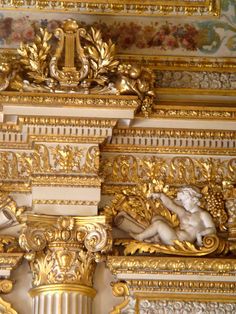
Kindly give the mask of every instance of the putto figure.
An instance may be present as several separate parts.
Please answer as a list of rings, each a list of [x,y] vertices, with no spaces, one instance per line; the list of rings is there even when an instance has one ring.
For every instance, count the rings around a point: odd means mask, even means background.
[[[180,223],[178,227],[174,228],[170,224],[164,217],[156,215],[153,218],[150,225],[143,231],[139,233],[130,232],[130,235],[135,239],[139,241],[152,242],[168,245],[173,245],[175,240],[186,241],[192,243],[196,242],[200,247],[202,244],[202,240],[204,236],[216,233],[216,229],[211,215],[200,207],[200,200],[201,194],[190,187],[183,187],[177,194],[176,202],[174,201],[163,193],[153,193],[152,196],[155,199],[160,199],[164,206],[177,215]]]

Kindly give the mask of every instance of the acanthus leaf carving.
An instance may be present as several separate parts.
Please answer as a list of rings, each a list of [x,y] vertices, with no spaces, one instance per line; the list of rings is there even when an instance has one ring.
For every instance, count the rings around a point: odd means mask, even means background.
[[[58,217],[52,216],[39,217],[33,214],[25,217],[25,226],[19,239],[20,246],[27,252],[25,257],[30,262],[30,266],[33,273],[33,280],[34,286],[49,284],[64,283],[74,283],[92,286],[94,270],[97,262],[101,261],[105,255],[111,248],[111,240],[110,227],[105,223],[93,222],[80,223],[78,217],[66,216],[62,216]]]

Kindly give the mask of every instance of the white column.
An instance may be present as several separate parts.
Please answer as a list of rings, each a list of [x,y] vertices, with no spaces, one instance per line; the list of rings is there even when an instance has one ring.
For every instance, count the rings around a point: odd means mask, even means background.
[[[92,314],[92,300],[96,293],[94,289],[86,286],[82,286],[70,284],[50,285],[37,287],[30,290],[30,294],[32,298],[33,302],[33,314]]]

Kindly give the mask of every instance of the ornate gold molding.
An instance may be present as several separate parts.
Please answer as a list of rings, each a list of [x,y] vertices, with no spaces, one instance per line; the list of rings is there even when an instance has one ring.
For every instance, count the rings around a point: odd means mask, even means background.
[[[0,269],[8,272],[8,277],[10,276],[10,272],[11,270],[16,268],[21,262],[24,254],[18,244],[18,242],[16,238],[12,236],[6,235],[1,235],[0,238]],[[0,292],[4,293],[8,293],[11,292],[13,286],[13,282],[11,280],[5,279],[1,279],[0,282]],[[0,299],[0,309],[2,304]],[[1,313],[1,308],[0,311]]]
[[[123,128],[119,127],[114,129],[113,133],[113,137],[119,136],[128,137],[164,137],[168,138],[172,137],[176,139],[179,138],[197,139],[222,140],[236,140],[236,131],[232,130],[219,130],[213,129],[209,130],[205,130],[178,128],[177,129],[171,128],[151,128],[137,127]]]
[[[122,62],[134,64],[142,62],[142,64],[146,65],[152,69],[161,70],[178,70],[203,71],[226,72],[234,72],[236,67],[235,58],[213,57],[200,57],[178,56],[158,56],[138,54],[125,54],[117,54],[117,58]],[[0,52],[3,57],[7,58],[8,56],[15,57],[18,50],[14,49],[4,48],[0,48]]]
[[[90,187],[94,187],[96,188],[101,186],[102,179],[96,176],[76,176],[78,177],[72,176],[57,176],[43,175],[41,176],[34,176],[31,181],[33,186],[71,186]]]
[[[210,296],[202,294],[188,295],[190,294],[171,294],[171,296],[167,294],[163,293],[159,295],[154,294],[142,293],[137,293],[136,292],[135,297],[138,303],[142,300],[177,300],[181,301],[183,300],[194,301],[198,301],[213,302],[211,301],[218,302],[230,302],[235,303],[235,298],[232,296],[226,296],[210,295]]]
[[[136,63],[142,61],[142,63],[153,69],[157,70],[168,71],[166,70],[174,71],[179,70],[186,71],[184,70],[191,71],[197,71],[195,72],[203,71],[226,72],[234,72],[236,67],[235,58],[228,58],[216,57],[218,58],[210,57],[200,57],[178,56],[161,56],[139,55],[131,55],[121,54],[123,55],[118,55],[119,59],[124,62]],[[8,53],[13,53],[8,50]]]
[[[159,56],[132,54],[117,54],[117,57],[121,62],[134,64],[141,63],[154,70],[171,71],[197,71],[195,72],[204,71],[216,72],[225,73],[230,73],[235,72],[236,65],[235,58],[211,57],[200,57],[178,56]],[[1,55],[5,58],[11,57],[15,58],[16,53],[16,49],[1,48],[0,51]]]
[[[31,193],[32,189],[32,185],[35,186],[54,186],[61,187],[59,186],[73,187],[78,186],[76,187],[80,187],[101,188],[102,179],[98,177],[89,177],[60,176],[54,176],[47,175],[43,176],[35,176],[29,180],[27,178],[25,182],[20,181],[16,182],[14,179],[1,182],[1,190],[9,193],[14,190],[20,193]]]
[[[19,9],[42,10],[59,12],[63,11],[76,12],[81,9],[84,14],[91,14],[91,10],[93,14],[114,15],[114,14],[121,15],[134,15],[140,16],[140,14],[146,16],[195,16],[199,17],[206,16],[219,16],[220,12],[220,0],[204,0],[200,2],[197,2],[193,0],[179,1],[173,0],[167,3],[165,1],[161,0],[157,2],[152,0],[150,0],[144,3],[140,0],[132,1],[128,1],[121,3],[117,0],[112,0],[104,4],[101,0],[96,0],[92,2],[86,3],[81,0],[73,0],[69,3],[64,0],[59,4],[55,3],[51,0],[46,2],[42,0],[37,1],[33,1],[29,4],[26,0],[19,2],[17,0],[9,1],[8,0],[3,3],[2,10]]]
[[[126,283],[127,286],[138,292],[142,291],[143,293],[146,292],[152,295],[154,292],[156,297],[158,293],[171,292],[171,296],[172,294],[181,293],[181,295],[185,293],[200,294],[207,294],[212,293],[211,297],[216,293],[218,298],[221,293],[220,300],[225,300],[225,295],[235,294],[236,285],[234,281],[229,281],[225,282],[219,281],[209,281],[201,280],[197,281],[191,280],[151,280],[139,279],[137,280],[133,279],[131,280],[127,280]]]
[[[40,295],[45,294],[56,292],[58,293],[69,292],[77,292],[80,294],[88,296],[94,298],[96,294],[96,290],[90,287],[84,286],[86,285],[70,284],[50,284],[52,285],[47,285],[41,286],[34,288],[29,291],[30,296],[33,297]]]
[[[52,117],[44,116],[46,117],[19,116],[16,124],[0,123],[1,138],[0,143],[0,148],[17,149],[31,149],[35,142],[58,143],[82,144],[86,143],[95,144],[99,144],[103,142],[105,138],[111,135],[111,132],[117,121],[116,119],[99,119],[69,118]]]
[[[235,259],[226,258],[222,259],[218,258],[210,259],[212,258],[202,258],[174,257],[155,257],[137,256],[133,257],[115,256],[108,256],[107,261],[107,265],[113,274],[129,273],[136,274],[134,273],[142,274],[146,273],[153,274],[173,274],[171,275],[180,274],[193,275],[197,275],[201,276],[203,275],[216,276],[234,276],[236,272],[236,263]]]
[[[23,125],[30,125],[37,126],[35,125],[54,126],[62,126],[67,127],[65,126],[74,127],[79,127],[100,128],[112,128],[116,125],[116,120],[108,119],[86,119],[82,118],[64,117],[56,117],[46,116],[42,117],[32,116],[20,116],[18,120],[19,122],[19,126],[15,126],[18,128],[22,128]],[[1,124],[0,125],[0,130],[2,126],[6,127],[4,126],[15,127],[11,125]]]
[[[168,154],[205,155],[215,155],[234,156],[236,152],[235,146],[236,144],[236,132],[225,130],[205,130],[191,129],[171,128],[137,127],[132,127],[130,128],[115,128],[113,132],[113,136],[110,142],[102,145],[102,153],[111,152],[120,152],[124,153],[126,152],[141,153],[145,152],[152,153]]]
[[[28,213],[22,216],[22,223],[25,223],[30,225],[36,228],[41,226],[39,225],[41,225],[45,228],[50,226],[51,227],[57,225],[57,223],[61,224],[61,220],[63,220],[61,217],[59,221],[58,220],[58,216],[52,215],[39,215],[31,213]],[[110,223],[110,219],[108,217],[102,216],[98,215],[100,216],[73,216],[72,218],[74,226],[79,227],[91,223],[105,225]],[[66,223],[68,217],[66,216],[65,215],[66,221],[65,221]],[[65,216],[60,216],[63,217]]]
[[[59,94],[24,92],[24,94],[16,92],[1,92],[0,99],[1,103],[5,105],[14,104],[15,106],[20,105],[30,106],[35,105],[43,107],[52,105],[65,106],[69,107],[70,106],[76,107],[93,108],[120,109],[124,110],[131,109],[136,109],[140,104],[140,103],[136,96],[126,96],[118,95],[120,96],[112,95],[93,95]]]
[[[121,145],[117,144],[108,144],[103,148],[103,152],[109,152],[142,153],[154,153],[161,154],[184,155],[197,155],[220,156],[235,156],[236,154],[236,149],[234,148],[218,148],[190,147],[184,147],[180,146],[170,147],[166,147],[158,146],[160,147],[152,146],[126,145],[125,144]]]
[[[2,269],[7,269],[11,268],[13,269],[17,267],[20,263],[23,257],[23,253],[0,253],[0,264]]]
[[[87,201],[69,200],[46,200],[34,199],[32,203],[33,203],[33,205],[41,204],[46,205],[73,205],[80,206],[78,205],[89,206],[96,206],[98,205],[98,201]]]

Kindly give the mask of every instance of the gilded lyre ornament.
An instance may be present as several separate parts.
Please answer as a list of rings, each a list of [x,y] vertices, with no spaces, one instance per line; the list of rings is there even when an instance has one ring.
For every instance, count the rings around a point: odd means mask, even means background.
[[[10,60],[0,62],[0,90],[5,91],[14,90],[26,92],[46,92],[51,93],[64,92],[84,94],[116,94],[137,95],[141,102],[140,110],[147,116],[151,112],[153,103],[155,96],[154,91],[154,74],[147,68],[142,66],[126,64],[119,64],[115,57],[115,45],[110,41],[104,42],[100,31],[93,28],[88,31],[80,26],[75,20],[68,19],[62,23],[62,26],[56,29],[52,34],[46,29],[40,29],[32,44],[24,44],[23,42],[18,50],[18,57],[12,66]],[[52,44],[53,41],[57,43]]]
[[[115,244],[125,246],[124,254],[131,254],[147,252],[152,253],[161,253],[174,255],[191,256],[202,256],[212,254],[226,254],[228,251],[228,243],[216,235],[217,230],[213,218],[210,213],[200,207],[200,199],[202,195],[194,187],[183,187],[177,189],[177,196],[176,200],[169,196],[174,194],[169,187],[155,181],[154,183],[144,184],[137,187],[124,190],[114,198],[111,205],[105,207],[105,211],[106,215],[113,217],[114,224],[120,229],[126,232],[135,240],[127,239],[116,239]]]

